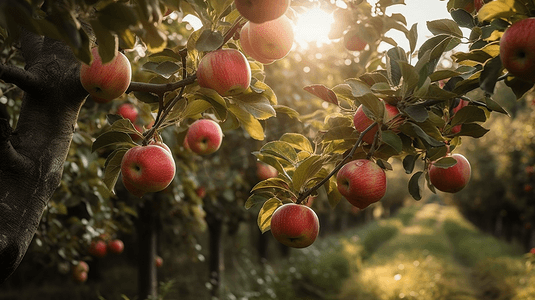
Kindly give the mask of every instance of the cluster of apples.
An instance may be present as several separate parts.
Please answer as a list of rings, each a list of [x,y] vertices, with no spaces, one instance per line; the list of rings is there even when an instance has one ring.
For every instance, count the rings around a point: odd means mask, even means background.
[[[124,243],[119,239],[112,239],[107,242],[99,238],[99,239],[92,241],[88,250],[89,254],[95,257],[101,258],[106,256],[108,252],[110,253],[119,254],[124,251]]]
[[[240,41],[243,52],[252,58],[264,64],[269,64],[286,56],[292,48],[294,37],[292,22],[285,14],[290,5],[290,0],[258,0],[254,1],[246,0],[235,0],[235,6],[239,13],[248,21],[242,28],[240,32]]]
[[[82,283],[86,281],[88,277],[89,268],[88,264],[84,261],[79,261],[78,263],[72,266],[72,276],[75,281],[79,283]]]

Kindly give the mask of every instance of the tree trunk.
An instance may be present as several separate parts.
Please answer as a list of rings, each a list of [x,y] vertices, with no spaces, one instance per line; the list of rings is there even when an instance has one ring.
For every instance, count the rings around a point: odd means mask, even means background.
[[[138,281],[138,295],[139,299],[146,299],[149,297],[157,297],[158,293],[157,286],[157,276],[155,259],[156,255],[157,239],[157,227],[159,215],[155,205],[158,205],[160,195],[156,193],[153,198],[138,207],[138,215],[137,230],[139,250]]]
[[[209,264],[210,282],[212,286],[211,293],[212,299],[220,299],[220,291],[222,276],[224,269],[224,251],[222,243],[223,229],[224,222],[222,218],[218,216],[214,216],[206,219],[209,221],[207,222],[209,231]]]
[[[25,62],[25,69],[0,63],[0,79],[15,84],[25,92],[17,125],[13,131],[7,119],[0,119],[0,283],[10,276],[20,263],[30,244],[41,218],[42,214],[55,190],[60,184],[64,164],[76,126],[79,111],[87,94],[81,85],[79,78],[80,63],[74,56],[70,48],[63,43],[27,32],[23,30],[20,39],[21,49]]]

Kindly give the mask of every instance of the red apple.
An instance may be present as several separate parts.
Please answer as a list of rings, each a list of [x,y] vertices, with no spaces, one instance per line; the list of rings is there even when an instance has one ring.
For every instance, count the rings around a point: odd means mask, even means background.
[[[115,239],[110,241],[109,241],[107,246],[108,250],[112,253],[119,254],[123,252],[124,248],[124,244],[121,240],[117,239]]]
[[[87,281],[88,276],[88,272],[82,272],[78,273],[73,273],[73,278],[76,282],[81,283]]]
[[[453,117],[460,109],[466,106],[471,102],[464,100],[461,99],[458,105],[453,108],[451,116]],[[461,129],[462,125],[463,124],[460,124],[455,126],[451,129],[451,133],[454,134],[459,133]]]
[[[286,12],[290,5],[290,0],[235,0],[234,2],[237,10],[243,17],[252,22],[257,23],[262,23],[276,19],[283,15]]]
[[[154,141],[154,140],[149,143],[150,145],[154,145],[159,146],[166,150],[170,153],[172,154],[172,152],[170,148],[164,143],[159,141]]]
[[[261,180],[265,180],[269,178],[272,178],[277,177],[278,173],[277,169],[276,169],[270,165],[261,162],[257,162],[256,164],[257,170],[256,168],[256,173],[257,177]]]
[[[105,242],[101,240],[96,240],[98,241],[92,241],[90,245],[89,252],[90,255],[101,258],[107,255],[107,249],[106,244]]]
[[[208,155],[213,153],[217,151],[221,145],[223,136],[223,134],[219,124],[212,120],[206,119],[201,119],[196,121],[190,126],[186,135],[187,142],[192,152],[202,155]]]
[[[503,65],[509,72],[511,74],[520,79],[532,82],[535,82],[535,59],[535,18],[527,18],[512,24],[504,33],[500,41],[500,57]]]
[[[255,52],[254,48],[251,44],[249,37],[249,32],[250,22],[247,22],[242,28],[240,34],[240,42],[242,49],[243,52],[247,55],[259,62],[263,64],[270,64],[274,62],[276,60],[272,59],[268,59],[264,57],[261,56]]]
[[[271,224],[271,231],[276,240],[287,246],[295,248],[302,248],[307,247],[313,243],[317,237],[319,232],[319,220],[315,212],[307,206],[292,203],[279,206],[272,215]]]
[[[268,60],[275,60],[280,59],[286,56],[293,46],[294,36],[293,25],[289,18],[284,15],[274,20],[259,24],[249,22],[248,36],[250,45],[252,46],[255,53],[259,56]]]
[[[84,272],[88,273],[87,272],[89,271],[89,267],[87,263],[84,261],[79,261],[78,264],[74,265],[72,268],[73,275],[74,274],[78,274]]]
[[[155,258],[155,262],[156,266],[157,267],[159,268],[163,266],[163,260],[160,256],[156,256]]]
[[[374,122],[366,116],[363,109],[363,105],[360,105],[355,113],[353,121],[355,127],[358,132],[362,132]],[[391,122],[394,117],[400,113],[396,106],[385,103],[385,115],[383,119],[383,124]],[[371,145],[373,141],[375,135],[378,130],[377,126],[376,126],[366,133],[363,138],[363,141]],[[395,130],[400,124],[396,122],[398,124],[392,124],[390,129]]]
[[[98,48],[96,47],[90,50],[94,58],[90,65],[82,64],[80,70],[80,80],[82,85],[90,95],[100,99],[112,100],[124,94],[130,84],[132,71],[130,63],[124,54],[117,52],[116,56],[109,62],[103,65],[98,52]]]
[[[240,94],[249,88],[251,80],[251,71],[249,63],[244,55],[240,51],[233,49],[222,49],[210,52],[203,57],[198,65],[197,76],[198,82],[201,87],[213,89],[223,96],[228,96]]]
[[[530,184],[525,184],[524,187],[524,191],[529,193],[530,192],[533,190],[533,186]]]
[[[347,50],[352,51],[360,51],[364,50],[367,44],[367,42],[361,38],[358,31],[354,30],[349,30],[351,31],[346,32],[343,39],[344,45]]]
[[[450,155],[458,162],[456,164],[450,167],[446,168],[437,167],[432,163],[429,169],[429,178],[432,184],[439,190],[444,192],[455,193],[461,190],[466,186],[470,179],[471,175],[471,167],[469,162],[463,155],[459,154]]]
[[[166,188],[171,182],[175,175],[175,163],[173,157],[170,152],[160,146],[154,145],[136,146],[128,150],[123,157],[121,164],[121,172],[123,176],[123,182],[128,191],[135,196],[139,197],[148,192],[157,192]]]
[[[117,114],[121,115],[123,118],[128,119],[134,124],[137,119],[138,115],[138,111],[136,107],[130,103],[124,103],[119,106],[117,110]]]
[[[371,204],[380,200],[386,194],[386,176],[384,170],[372,161],[365,159],[359,159],[346,163],[338,172],[337,177],[337,187],[339,192],[354,206],[363,209]]]
[[[201,198],[201,199],[205,197],[206,195],[206,189],[203,187],[198,187],[196,190],[196,192],[197,196]]]

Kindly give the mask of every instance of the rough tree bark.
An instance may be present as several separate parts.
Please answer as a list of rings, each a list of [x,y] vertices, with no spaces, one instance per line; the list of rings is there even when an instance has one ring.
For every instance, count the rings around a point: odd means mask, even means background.
[[[79,76],[80,63],[74,56],[70,48],[63,43],[23,31],[20,40],[21,49],[25,62],[25,70],[10,65],[0,64],[0,79],[15,84],[25,92],[17,127],[13,130],[6,119],[0,119],[0,283],[12,274],[22,260],[33,237],[42,215],[53,193],[60,183],[64,164],[73,135],[79,111],[87,94],[80,83]]]

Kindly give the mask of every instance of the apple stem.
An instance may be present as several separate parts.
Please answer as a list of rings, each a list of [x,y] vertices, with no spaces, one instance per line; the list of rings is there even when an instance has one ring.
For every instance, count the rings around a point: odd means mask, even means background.
[[[356,142],[353,147],[347,155],[343,157],[343,158],[328,175],[319,182],[309,189],[305,190],[304,192],[300,194],[295,204],[299,204],[309,197],[311,194],[322,186],[333,176],[352,158],[356,150],[362,143],[362,139],[366,133],[379,124],[375,122],[363,130],[360,134]],[[377,138],[377,132],[374,141],[374,145]]]
[[[369,160],[373,155],[376,149],[377,142],[380,134],[380,127],[379,130],[375,133],[373,141],[371,147],[370,151],[365,158]]]

